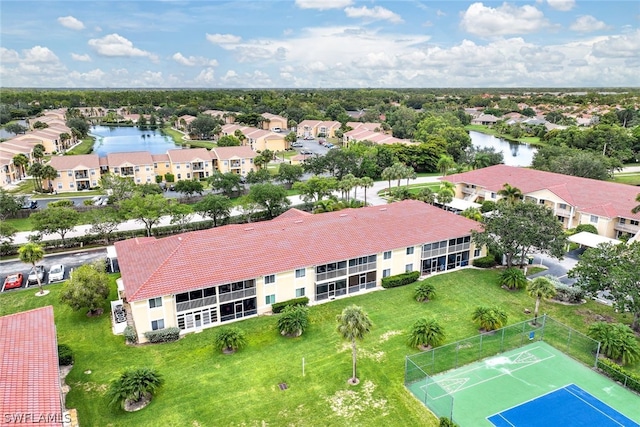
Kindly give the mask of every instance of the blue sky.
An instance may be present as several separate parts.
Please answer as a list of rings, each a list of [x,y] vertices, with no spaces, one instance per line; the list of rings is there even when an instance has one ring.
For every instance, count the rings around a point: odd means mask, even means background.
[[[620,1],[540,0],[493,2],[403,0],[389,1],[357,0],[225,1],[55,1],[3,0],[0,4],[0,87],[197,88],[473,87],[586,87],[640,86],[640,0]]]

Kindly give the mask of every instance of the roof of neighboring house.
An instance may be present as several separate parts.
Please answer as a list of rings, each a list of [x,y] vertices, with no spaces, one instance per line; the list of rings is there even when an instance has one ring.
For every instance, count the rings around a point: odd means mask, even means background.
[[[162,154],[152,154],[152,160],[155,162],[165,162],[170,160],[168,154],[164,153]]]
[[[233,158],[254,158],[258,155],[248,146],[231,146],[227,147],[216,147],[211,150],[212,158],[216,158],[220,160],[225,160]]]
[[[496,116],[489,114],[482,114],[472,119],[472,122],[496,122],[499,120]]]
[[[407,200],[382,206],[376,206],[304,216],[294,212],[274,220],[247,224],[234,224],[162,238],[137,238],[115,243],[127,299],[135,301],[248,279],[313,265],[318,265],[415,245],[469,235],[472,229],[480,229],[479,223],[418,201]],[[189,280],[176,280],[188,270]]]
[[[297,127],[299,130],[305,127],[314,128],[321,124],[323,122],[319,120],[303,120],[303,121],[299,123]]]
[[[108,163],[109,167],[118,167],[125,164],[140,165],[145,165],[152,164],[153,160],[150,153],[146,151],[139,151],[135,152],[128,152],[108,153],[107,155]]]
[[[279,120],[285,122],[283,123],[287,123],[287,119],[286,118],[279,115],[277,115],[269,113],[262,113],[261,116],[265,118],[273,121],[274,120]]]
[[[635,199],[639,191],[636,187],[629,185],[578,177],[504,165],[497,165],[489,167],[444,177],[441,179],[456,183],[467,183],[482,187],[490,191],[496,192],[502,189],[505,183],[520,189],[524,195],[547,189],[580,211],[609,218],[620,217],[640,219],[640,213],[632,215],[631,210],[638,204]]]
[[[89,169],[96,169],[100,167],[100,163],[98,155],[94,154],[87,154],[83,155],[63,156],[52,156],[50,162],[51,166],[58,171],[71,170],[80,168]]]
[[[54,322],[54,314],[52,305],[40,308],[0,317],[0,382],[0,399],[3,415],[27,414],[56,417],[57,422],[48,422],[44,419],[37,423],[38,426],[61,426],[63,407],[61,397],[61,387],[58,362],[56,330]]]
[[[195,160],[202,160],[202,161],[211,159],[211,156],[208,150],[204,148],[195,148],[191,149],[176,149],[168,150],[167,154],[172,163],[178,163],[191,162]]]

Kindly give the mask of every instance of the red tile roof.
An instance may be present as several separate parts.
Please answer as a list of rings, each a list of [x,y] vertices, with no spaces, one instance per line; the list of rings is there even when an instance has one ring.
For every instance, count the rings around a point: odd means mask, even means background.
[[[107,156],[109,167],[120,167],[124,165],[132,165],[136,166],[145,165],[149,165],[153,163],[153,160],[150,153],[146,151],[138,151],[136,152],[126,152],[108,153]]]
[[[552,192],[581,212],[609,217],[609,218],[620,217],[640,219],[640,213],[632,215],[631,210],[638,204],[634,199],[640,192],[640,188],[629,185],[591,179],[504,165],[498,165],[448,176],[441,179],[456,183],[463,183],[474,184],[490,191],[496,192],[502,189],[505,183],[518,188],[526,195],[538,191],[546,189]]]
[[[167,154],[172,163],[181,163],[197,161],[207,161],[211,158],[210,154],[208,150],[204,148],[195,148],[191,149],[176,149],[168,150]]]
[[[29,414],[34,419],[38,419],[37,426],[61,426],[63,407],[61,397],[60,378],[58,365],[57,342],[53,306],[41,308],[0,317],[0,399],[2,423],[8,421],[5,417],[20,413]],[[55,417],[56,422],[47,422],[37,417]],[[31,424],[23,421],[22,425]]]
[[[212,153],[216,154],[211,158],[216,158],[220,160],[226,160],[234,158],[249,159],[255,158],[258,155],[248,146],[231,146],[227,147],[216,147],[212,149]]]
[[[61,156],[51,156],[50,165],[58,171],[72,170],[77,169],[98,169],[100,165],[99,157],[95,154],[87,154],[85,155]]]
[[[127,299],[134,301],[183,292],[204,287],[247,279],[313,265],[323,264],[404,247],[469,235],[471,230],[481,228],[476,222],[418,201],[408,200],[387,205],[345,210],[308,216],[288,214],[274,220],[248,224],[230,225],[158,239],[152,238],[132,239],[115,243]],[[190,280],[176,280],[177,276],[183,278],[186,271]]]

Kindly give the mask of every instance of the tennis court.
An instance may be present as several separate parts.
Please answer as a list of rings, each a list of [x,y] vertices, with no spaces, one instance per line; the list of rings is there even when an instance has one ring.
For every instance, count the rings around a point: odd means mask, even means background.
[[[536,341],[527,345],[429,378],[424,381],[416,381],[408,386],[412,393],[437,413],[445,413],[450,407],[454,421],[463,427],[488,426],[530,427],[545,426],[611,426],[640,427],[640,397],[625,389],[609,379],[576,361],[543,341]]]

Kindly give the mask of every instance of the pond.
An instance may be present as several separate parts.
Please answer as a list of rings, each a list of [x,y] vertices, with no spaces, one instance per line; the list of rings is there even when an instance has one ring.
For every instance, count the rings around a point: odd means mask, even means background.
[[[93,152],[99,156],[103,157],[110,153],[121,152],[147,151],[153,154],[162,154],[167,152],[167,150],[179,148],[170,136],[164,134],[158,129],[131,127],[93,126],[90,131],[90,135],[96,138],[93,148]]]
[[[496,152],[502,152],[504,157],[504,164],[511,166],[531,166],[533,157],[537,150],[530,145],[515,143],[490,135],[474,131],[470,131],[469,134],[471,138],[473,146],[484,148],[489,147],[493,147]]]
[[[10,139],[16,136],[16,135],[12,133],[7,131],[3,128],[0,128],[0,139]],[[24,120],[17,120],[16,123],[21,125],[25,127],[27,127],[26,121]]]

